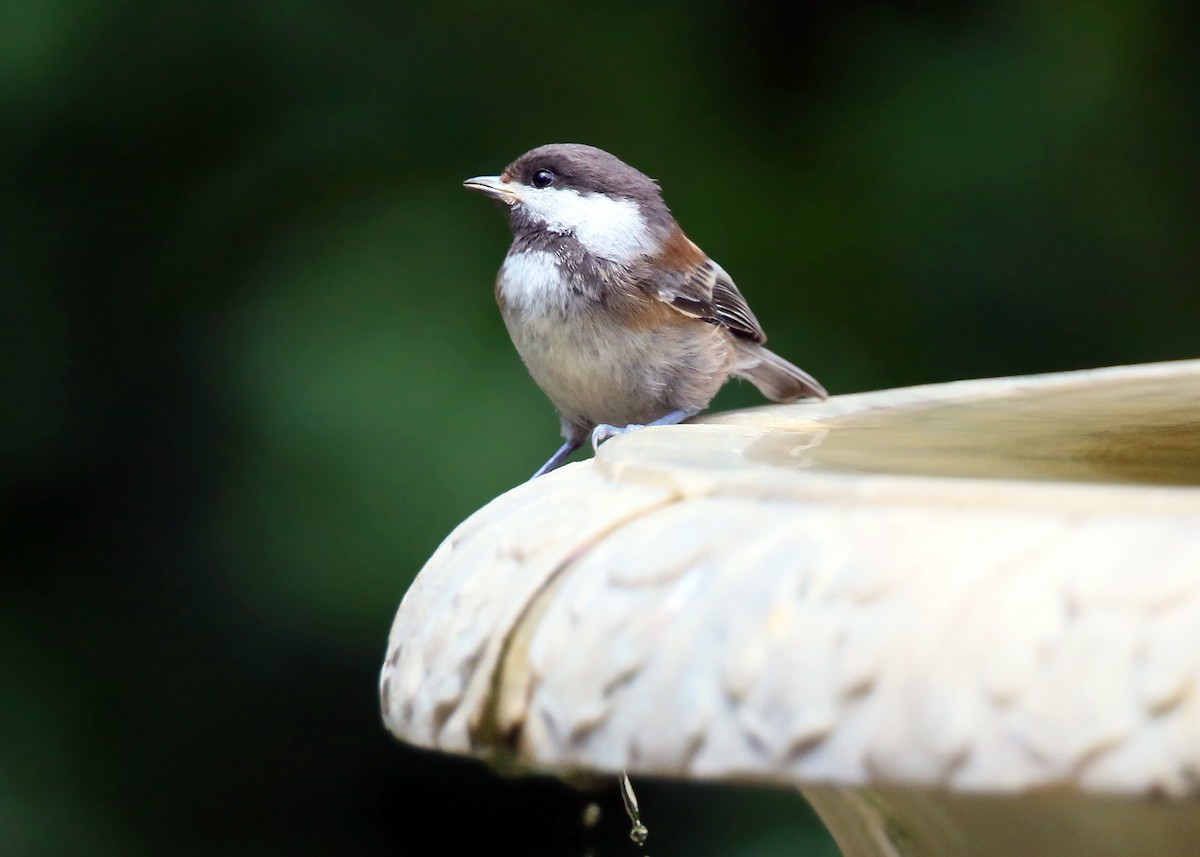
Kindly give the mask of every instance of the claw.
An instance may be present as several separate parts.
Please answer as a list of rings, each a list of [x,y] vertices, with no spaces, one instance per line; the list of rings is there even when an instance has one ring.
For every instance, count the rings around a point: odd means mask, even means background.
[[[591,433],[591,441],[594,451],[598,451],[599,445],[607,439],[641,429],[650,426],[664,426],[675,425],[695,415],[699,411],[694,409],[677,409],[651,422],[644,424],[632,424],[620,427],[607,424],[599,424],[594,427]]]
[[[594,451],[598,451],[599,445],[605,440],[643,428],[645,426],[638,424],[633,424],[619,427],[608,424],[598,424],[593,429],[591,433],[591,441]]]

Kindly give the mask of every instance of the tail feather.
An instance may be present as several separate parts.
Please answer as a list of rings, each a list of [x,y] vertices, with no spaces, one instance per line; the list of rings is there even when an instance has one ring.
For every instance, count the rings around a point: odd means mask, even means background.
[[[777,402],[789,402],[806,396],[825,400],[829,394],[818,381],[808,373],[760,345],[743,341],[736,343],[741,361],[734,374],[750,381],[768,398]]]

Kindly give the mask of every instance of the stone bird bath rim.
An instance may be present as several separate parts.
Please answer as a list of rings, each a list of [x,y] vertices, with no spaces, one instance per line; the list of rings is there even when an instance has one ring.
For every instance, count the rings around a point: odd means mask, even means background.
[[[402,741],[552,772],[608,772],[797,785],[814,804],[847,854],[1131,853],[1151,834],[1148,854],[1200,853],[1200,626],[1200,360],[1037,376],[970,381],[835,397],[826,403],[768,407],[712,416],[697,424],[638,432],[607,443],[596,458],[511,490],[470,517],[444,541],[406,594],[393,627],[380,686],[385,724]],[[1109,829],[1124,812],[1142,834],[1128,841]],[[1071,830],[1079,847],[1051,845]],[[902,828],[906,852],[889,832]]]

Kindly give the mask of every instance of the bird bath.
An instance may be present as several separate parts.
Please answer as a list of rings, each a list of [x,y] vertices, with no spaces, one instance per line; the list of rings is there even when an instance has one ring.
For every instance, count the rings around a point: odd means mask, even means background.
[[[827,402],[758,408],[623,436],[604,445],[596,458],[517,487],[474,514],[446,539],[404,597],[393,628],[380,686],[384,722],[399,738],[414,744],[560,774],[617,772],[798,787],[816,808],[846,855],[1195,854],[1200,844],[1200,360],[1031,377],[973,381],[835,397]]]

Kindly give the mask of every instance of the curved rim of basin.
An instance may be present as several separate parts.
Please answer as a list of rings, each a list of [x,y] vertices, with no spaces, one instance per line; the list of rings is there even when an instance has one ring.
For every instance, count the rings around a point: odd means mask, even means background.
[[[1029,377],[972,381],[836,397],[824,403],[774,406],[712,416],[695,424],[634,432],[604,444],[596,457],[515,488],[471,516],[444,541],[406,595],[394,623],[380,685],[384,722],[401,740],[450,752],[504,759],[533,770],[641,773],[690,778],[842,786],[914,785],[977,793],[1009,793],[1048,788],[1123,794],[1200,794],[1200,489],[1168,480],[1099,481],[1091,470],[1074,479],[1040,473],[956,476],[925,464],[875,473],[852,458],[877,453],[872,441],[823,459],[836,432],[881,415],[911,427],[918,414],[962,408],[1012,416],[1009,406],[1036,399],[1041,417],[1017,409],[1015,425],[1049,420],[1051,442],[1103,432],[1146,438],[1145,429],[1190,426],[1200,401],[1200,360]],[[1076,413],[1092,392],[1121,389],[1141,405],[1112,408],[1055,432],[1053,413]],[[997,415],[953,455],[1011,439]],[[1188,432],[1166,432],[1183,443],[1161,460],[1198,455]],[[914,437],[945,426],[917,421]]]
[[[960,381],[837,396],[825,402],[766,406],[704,417],[687,426],[633,433],[603,445],[594,459],[597,470],[613,479],[651,482],[665,474],[672,482],[687,474],[723,493],[736,492],[749,483],[754,490],[793,496],[845,496],[856,501],[942,496],[948,502],[1047,504],[1057,509],[1066,504],[1083,510],[1133,503],[1165,511],[1189,512],[1200,508],[1200,495],[1186,488],[1200,486],[1200,359],[1026,376]],[[728,443],[721,449],[692,443],[700,426],[725,433]],[[1147,466],[1138,466],[1137,455],[1149,449],[1153,454]],[[955,428],[966,420],[968,431],[955,438]]]

